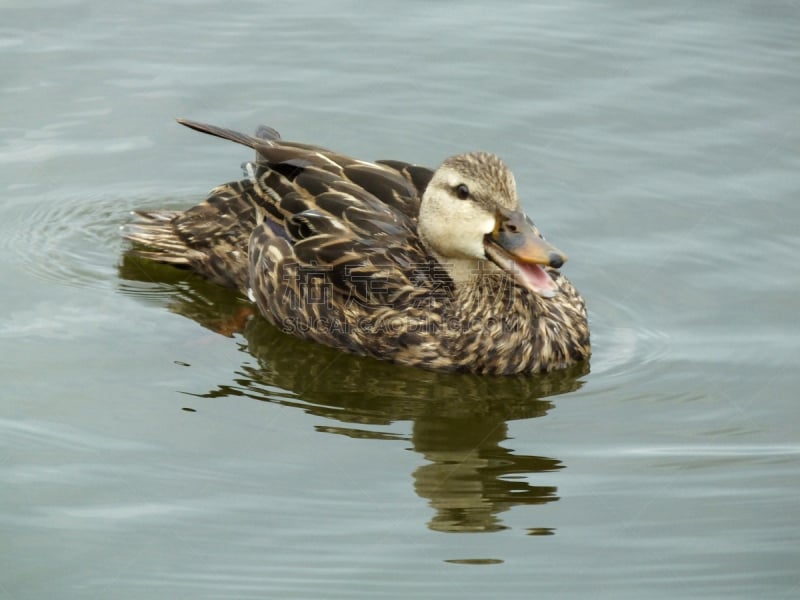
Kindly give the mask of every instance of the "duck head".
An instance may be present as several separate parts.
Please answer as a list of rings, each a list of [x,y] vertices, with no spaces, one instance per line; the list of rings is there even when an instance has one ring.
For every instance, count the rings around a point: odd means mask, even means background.
[[[543,267],[560,268],[567,260],[566,255],[543,239],[532,222],[521,210],[513,176],[507,166],[494,154],[479,152],[458,155],[448,158],[435,172],[422,197],[418,222],[420,237],[430,252],[441,262],[457,285],[466,283],[486,266],[510,273],[519,285],[545,298],[553,297],[559,288]]]

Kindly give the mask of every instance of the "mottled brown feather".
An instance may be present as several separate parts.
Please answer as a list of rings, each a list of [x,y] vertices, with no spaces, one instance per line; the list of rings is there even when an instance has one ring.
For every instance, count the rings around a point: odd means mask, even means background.
[[[503,273],[480,274],[470,285],[456,286],[440,263],[428,252],[416,231],[420,200],[433,175],[432,170],[400,161],[363,162],[313,145],[282,141],[276,130],[261,126],[255,136],[183,120],[184,125],[255,149],[256,160],[245,164],[246,179],[216,187],[204,202],[184,212],[154,211],[137,213],[138,220],[124,228],[124,235],[136,244],[133,252],[142,257],[188,268],[215,282],[251,294],[263,316],[284,331],[356,354],[439,370],[466,371],[489,374],[533,373],[560,368],[589,357],[590,349],[585,303],[569,281],[554,269],[547,270],[561,290],[555,298],[544,299],[517,285]],[[490,159],[484,164],[498,189],[514,185],[510,174]],[[468,159],[460,168],[481,170],[480,154],[476,163]]]

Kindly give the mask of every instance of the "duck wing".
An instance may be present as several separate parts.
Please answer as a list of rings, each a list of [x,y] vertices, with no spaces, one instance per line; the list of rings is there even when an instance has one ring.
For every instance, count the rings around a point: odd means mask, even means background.
[[[260,180],[264,189],[273,188],[279,195],[287,195],[292,191],[285,186],[286,181],[280,181],[281,177],[296,184],[305,197],[313,201],[313,195],[325,193],[332,182],[349,183],[369,193],[373,198],[362,200],[369,209],[379,212],[388,207],[416,221],[421,197],[433,174],[428,168],[397,160],[365,161],[334,152],[320,146],[282,140],[275,129],[261,125],[254,136],[223,128],[179,118],[178,122],[192,129],[244,145],[256,150],[256,158],[254,162],[244,165],[250,180]],[[375,206],[374,199],[385,206]],[[336,176],[332,178],[324,174]]]
[[[403,304],[414,299],[416,293],[441,287],[442,275],[417,238],[416,223],[421,195],[431,178],[432,170],[400,161],[365,162],[318,146],[282,140],[276,130],[262,125],[254,136],[206,124],[182,120],[178,121],[187,127],[255,149],[255,160],[244,164],[246,179],[216,187],[205,201],[184,212],[156,211],[138,213],[139,221],[126,227],[125,236],[144,247],[135,251],[139,256],[189,268],[212,281],[255,294],[260,303],[284,311],[304,309],[306,289],[299,280],[286,276],[293,267],[299,275],[316,270],[324,273],[325,296],[331,304],[357,302],[375,307]]]

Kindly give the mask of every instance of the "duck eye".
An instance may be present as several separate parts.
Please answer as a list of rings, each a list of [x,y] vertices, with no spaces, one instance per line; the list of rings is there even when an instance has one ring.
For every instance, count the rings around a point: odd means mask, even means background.
[[[456,196],[461,200],[465,200],[469,197],[470,193],[468,186],[462,183],[462,184],[457,185],[454,189]]]

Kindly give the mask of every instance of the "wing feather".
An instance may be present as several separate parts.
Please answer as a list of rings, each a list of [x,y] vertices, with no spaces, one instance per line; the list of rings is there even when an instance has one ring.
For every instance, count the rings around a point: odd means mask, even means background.
[[[420,198],[433,172],[401,161],[365,162],[317,146],[284,141],[275,130],[261,125],[254,136],[191,121],[179,120],[184,126],[255,149],[256,159],[244,165],[246,179],[215,188],[204,202],[182,213],[151,216],[149,233],[130,238],[150,246],[150,257],[160,249],[162,261],[186,265],[216,282],[254,292],[258,303],[276,323],[297,317],[308,319],[315,317],[350,318],[361,309],[367,314],[379,307],[411,307],[419,296],[430,297],[441,283],[428,267],[433,259],[427,254],[415,231]],[[308,302],[311,291],[326,301],[320,304]],[[314,272],[313,284],[301,281]],[[152,242],[155,237],[162,239],[161,246]]]

